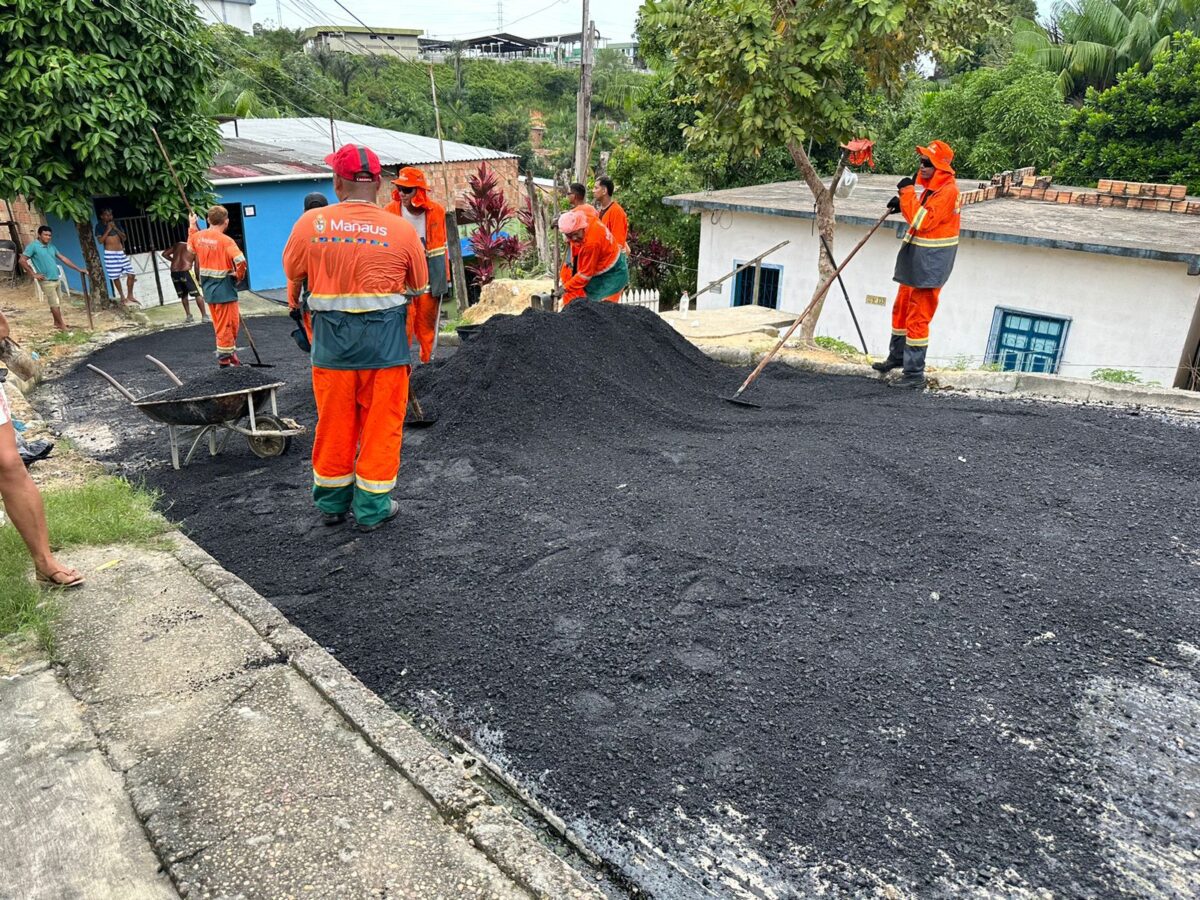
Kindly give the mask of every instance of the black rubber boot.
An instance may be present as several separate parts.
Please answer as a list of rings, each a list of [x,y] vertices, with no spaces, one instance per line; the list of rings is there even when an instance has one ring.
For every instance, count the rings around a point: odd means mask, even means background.
[[[922,390],[926,385],[925,370],[925,361],[927,346],[914,347],[906,344],[904,351],[903,368],[903,373],[901,377],[890,382],[891,387],[915,390]]]
[[[892,335],[889,346],[889,353],[886,359],[871,364],[873,369],[881,373],[886,373],[902,366],[903,362],[906,343],[906,335]]]

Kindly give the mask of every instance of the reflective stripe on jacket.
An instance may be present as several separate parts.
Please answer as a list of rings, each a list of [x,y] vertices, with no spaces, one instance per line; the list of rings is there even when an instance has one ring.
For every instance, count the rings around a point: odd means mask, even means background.
[[[919,197],[912,185],[899,190],[901,211],[909,225],[896,260],[894,280],[902,284],[918,288],[934,288],[944,286],[952,271],[959,241],[961,210],[959,194],[954,176],[938,169],[927,182],[917,180],[925,189]]]

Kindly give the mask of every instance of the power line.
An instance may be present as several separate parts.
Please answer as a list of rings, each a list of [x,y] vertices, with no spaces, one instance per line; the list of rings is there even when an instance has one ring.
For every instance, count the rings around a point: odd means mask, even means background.
[[[324,119],[297,102],[281,94],[243,68],[233,64],[232,66],[253,82],[288,106],[307,115],[303,122],[323,138],[328,137],[328,132],[311,119]],[[215,53],[197,42],[191,41],[191,46],[187,45],[190,40],[189,36],[167,22],[148,12],[133,0],[126,1],[148,18],[153,20],[185,42],[184,50],[191,51],[198,49],[208,54],[211,60],[219,65],[230,65],[229,60],[223,60]],[[121,9],[115,5],[114,0],[104,0],[107,4],[133,24],[139,24]],[[348,111],[329,100],[314,89],[309,88],[310,92],[329,103],[336,108],[348,113]],[[225,39],[228,45],[241,52],[242,48],[238,47],[218,32],[212,32]],[[248,55],[262,63],[262,58],[245,50]]]
[[[556,1],[531,13],[508,22],[506,27],[510,27],[513,25],[531,18],[566,2],[568,0],[554,0]],[[455,39],[453,38],[472,36],[481,34],[477,29],[472,31],[453,34],[439,34],[435,36],[437,40]]]

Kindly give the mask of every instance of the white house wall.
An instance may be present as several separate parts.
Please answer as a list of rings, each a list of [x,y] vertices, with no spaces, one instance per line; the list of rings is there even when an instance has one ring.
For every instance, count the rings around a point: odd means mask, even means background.
[[[1172,384],[1200,296],[1200,278],[1188,276],[1183,263],[1169,263],[964,238],[959,249],[953,275],[944,289],[931,330],[930,363],[980,366],[984,361],[996,307],[1071,319],[1059,373],[1084,378],[1100,367],[1134,370],[1144,379]],[[705,284],[786,238],[791,242],[763,261],[782,266],[780,309],[800,313],[816,288],[818,243],[811,220],[726,211],[703,211],[698,283]],[[891,224],[879,230],[842,275],[871,354],[885,355],[890,333],[891,304],[897,287],[891,278],[899,241]],[[839,286],[835,284],[828,294],[816,333],[860,345]],[[840,260],[867,232],[867,227],[839,223],[833,254]],[[698,298],[700,308],[720,308],[732,303],[732,278],[717,295],[710,292]],[[867,295],[886,296],[887,306],[868,305]]]

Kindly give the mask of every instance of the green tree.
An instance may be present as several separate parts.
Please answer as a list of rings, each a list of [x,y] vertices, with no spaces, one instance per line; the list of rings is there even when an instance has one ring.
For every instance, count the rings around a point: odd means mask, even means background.
[[[828,3],[817,0],[780,4],[766,0],[647,0],[642,16],[649,29],[649,54],[673,58],[673,94],[690,97],[696,107],[695,119],[684,131],[689,143],[721,151],[733,159],[758,157],[784,146],[815,198],[818,229],[832,248],[834,235],[834,196],[831,187],[842,174],[839,164],[829,185],[825,185],[805,146],[809,140],[826,147],[852,136],[855,129],[855,105],[849,96],[848,77],[862,72],[869,85],[891,91],[901,85],[903,72],[922,52],[954,58],[999,21],[1004,0],[863,0],[853,3]],[[810,344],[820,311],[818,307],[804,324],[802,338]],[[822,281],[833,273],[823,253],[818,263]]]
[[[955,168],[962,177],[988,178],[998,171],[1032,165],[1044,171],[1058,160],[1062,121],[1068,110],[1057,91],[1054,76],[1026,58],[1018,57],[1001,69],[978,69],[964,74],[945,87],[929,89],[920,95],[907,123],[882,141],[878,160],[883,171],[904,171],[911,165],[913,148],[938,138],[947,142],[955,149]]]
[[[1186,183],[1191,193],[1200,193],[1200,37],[1188,32],[1173,37],[1165,52],[1156,57],[1148,73],[1132,69],[1118,77],[1117,85],[1101,93],[1090,89],[1081,108],[1073,112],[1066,125],[1064,145],[1070,149],[1056,174],[1073,183],[1087,183],[1106,176],[1136,181]]]
[[[1015,24],[1014,45],[1057,76],[1061,95],[1079,103],[1089,87],[1104,90],[1115,83],[1118,75],[1133,66],[1146,71],[1154,58],[1166,49],[1173,33],[1185,30],[1200,31],[1200,0],[1070,0],[1056,6],[1049,26],[1045,28],[1029,20],[1019,19]]]
[[[183,216],[183,206],[151,134],[155,126],[173,159],[176,171],[196,203],[210,197],[206,170],[221,144],[215,124],[201,112],[214,77],[206,33],[191,3],[184,0],[141,0],[135,13],[107,0],[10,0],[0,21],[0,96],[9,125],[0,130],[0,181],[9,193],[22,195],[46,212],[75,222],[95,289],[101,298],[104,280],[90,224],[93,196],[121,195],[144,207],[152,216],[166,220]]]

